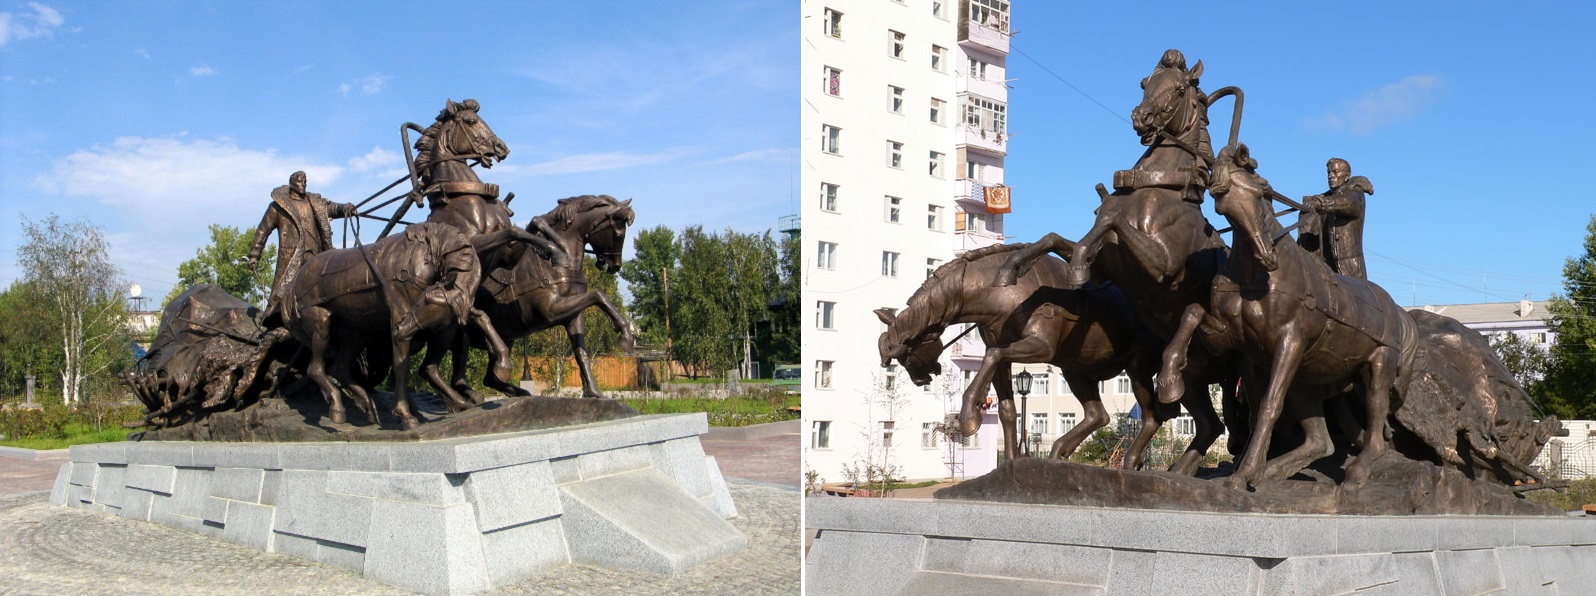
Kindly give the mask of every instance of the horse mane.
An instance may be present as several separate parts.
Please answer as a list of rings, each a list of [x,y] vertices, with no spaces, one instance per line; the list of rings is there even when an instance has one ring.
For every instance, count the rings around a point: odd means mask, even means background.
[[[614,207],[620,204],[614,197],[607,195],[583,195],[558,200],[555,208],[543,216],[548,223],[558,229],[565,231],[578,214],[600,207]]]
[[[998,244],[969,250],[952,259],[948,262],[938,267],[926,281],[906,300],[905,304],[911,306],[918,303],[922,304],[931,300],[926,296],[929,292],[928,288],[935,286],[939,287],[943,284],[932,282],[953,278],[962,273],[968,264],[992,255],[1008,253],[1016,251],[1026,247],[1030,243],[1015,243],[1011,244]]]

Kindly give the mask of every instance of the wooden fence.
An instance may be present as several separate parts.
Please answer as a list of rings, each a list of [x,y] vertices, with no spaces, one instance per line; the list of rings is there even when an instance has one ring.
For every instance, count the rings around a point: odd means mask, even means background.
[[[663,367],[661,362],[655,361],[642,362],[633,357],[599,356],[591,359],[594,376],[601,390],[649,389],[658,388],[662,380]],[[557,370],[553,357],[526,357],[526,370],[532,371],[531,378],[541,384],[547,381],[538,371],[564,370],[560,387],[581,387],[581,377],[573,358],[565,357]]]

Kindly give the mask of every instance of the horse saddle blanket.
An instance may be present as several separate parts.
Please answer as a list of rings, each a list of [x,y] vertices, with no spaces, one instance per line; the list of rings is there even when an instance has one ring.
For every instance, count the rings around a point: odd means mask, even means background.
[[[298,303],[304,305],[319,305],[345,295],[369,290],[380,285],[380,281],[361,252],[368,252],[374,261],[378,258],[374,245],[366,245],[357,250],[341,250],[322,253],[307,261],[300,275],[300,279],[312,283],[298,283],[295,298]]]

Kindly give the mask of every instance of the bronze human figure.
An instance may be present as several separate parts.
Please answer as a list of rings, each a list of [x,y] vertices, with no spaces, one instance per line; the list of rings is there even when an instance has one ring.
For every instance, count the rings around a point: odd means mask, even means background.
[[[1143,325],[1166,342],[1176,331],[1180,314],[1189,303],[1206,303],[1211,278],[1225,258],[1227,247],[1200,211],[1212,157],[1207,127],[1210,97],[1197,87],[1204,67],[1201,62],[1188,70],[1179,51],[1167,50],[1152,74],[1142,81],[1143,101],[1132,111],[1132,126],[1147,149],[1132,169],[1115,172],[1113,195],[1098,187],[1102,202],[1092,229],[1076,243],[1051,232],[1036,243],[1013,253],[995,275],[996,286],[1012,284],[1041,253],[1053,252],[1069,261],[1062,288],[1081,288],[1093,279],[1112,282],[1124,291]],[[1227,404],[1234,399],[1235,372],[1229,365],[1211,361],[1207,353],[1197,348],[1191,353],[1186,393],[1195,395],[1214,382],[1222,387]],[[1175,469],[1194,474],[1207,450],[1223,431],[1219,421],[1194,412],[1197,432]],[[1214,94],[1222,98],[1229,88]],[[1226,408],[1227,417],[1237,408]]]
[[[361,247],[329,250],[309,257],[301,274],[288,287],[282,310],[283,323],[296,340],[309,348],[311,354],[306,373],[318,385],[329,404],[329,421],[343,424],[347,419],[338,388],[330,382],[327,365],[328,355],[337,354],[330,371],[371,422],[379,419],[365,379],[352,369],[356,357],[364,351],[389,355],[396,403],[393,413],[404,430],[415,428],[419,422],[412,409],[407,381],[412,341],[425,333],[438,333],[448,337],[468,320],[473,296],[481,279],[480,267],[471,243],[452,226],[425,222],[408,227],[401,233]],[[453,399],[450,408],[460,411],[474,404]]]
[[[1324,193],[1302,198],[1306,209],[1301,216],[1297,241],[1304,248],[1321,256],[1336,272],[1361,279],[1367,279],[1363,250],[1363,236],[1366,195],[1374,194],[1372,184],[1363,176],[1352,176],[1350,164],[1342,158],[1331,158],[1326,165],[1329,190]]]
[[[325,199],[319,194],[307,192],[307,178],[304,171],[296,171],[290,176],[288,185],[276,187],[271,193],[272,204],[268,207],[257,228],[246,262],[252,271],[257,267],[258,259],[273,231],[277,231],[279,248],[272,290],[263,317],[267,328],[276,326],[284,289],[290,285],[309,256],[332,248],[330,219],[348,217],[356,214],[355,206],[349,203],[338,203]]]
[[[634,343],[630,323],[601,291],[589,290],[581,261],[559,263],[536,252],[508,267],[490,271],[482,282],[475,305],[489,316],[498,335],[508,342],[554,326],[564,326],[581,376],[584,397],[603,398],[594,377],[585,343],[585,326],[581,313],[596,305],[609,319],[621,338],[622,349],[630,349]],[[590,246],[599,269],[613,274],[621,268],[627,228],[636,218],[629,199],[621,202],[607,195],[585,195],[560,200],[554,209],[533,219],[528,228],[545,227],[555,235],[559,253],[581,255]],[[528,392],[509,383],[507,362],[490,353],[492,363],[483,384],[508,395],[524,395]],[[464,355],[457,351],[451,384],[461,393],[475,395],[465,380]],[[470,332],[471,343],[481,346],[486,334]],[[442,384],[442,379],[433,379],[435,385]]]
[[[1145,448],[1163,422],[1179,414],[1178,408],[1161,407],[1153,400],[1153,379],[1162,343],[1142,329],[1120,291],[1112,286],[1082,290],[1061,290],[1050,286],[1061,283],[1066,272],[1062,261],[1045,255],[1014,285],[995,289],[987,286],[993,272],[1011,252],[1026,247],[1022,243],[973,249],[944,264],[911,296],[902,312],[874,311],[889,328],[877,339],[883,367],[897,359],[916,385],[926,386],[940,370],[941,335],[951,324],[975,323],[987,348],[982,365],[964,393],[958,420],[961,434],[974,435],[980,424],[979,406],[989,387],[996,390],[1007,459],[1019,458],[1015,409],[1009,372],[1011,363],[1049,363],[1057,366],[1085,412],[1082,422],[1054,442],[1049,457],[1064,460],[1091,434],[1111,421],[1098,392],[1098,382],[1116,377],[1122,370],[1129,373],[1134,394],[1144,413],[1143,424],[1122,464],[1127,470],[1140,468]],[[1213,417],[1211,404],[1187,404]]]
[[[1378,285],[1332,272],[1325,263],[1294,243],[1279,241],[1287,233],[1272,211],[1272,189],[1257,171],[1246,145],[1231,145],[1221,151],[1213,171],[1215,207],[1234,227],[1232,253],[1212,282],[1209,305],[1192,304],[1185,310],[1179,330],[1166,349],[1158,396],[1165,404],[1180,398],[1186,387],[1181,378],[1193,335],[1199,333],[1211,352],[1238,352],[1254,371],[1267,374],[1247,388],[1254,427],[1246,449],[1227,485],[1241,489],[1263,480],[1286,478],[1334,450],[1325,422],[1323,401],[1350,383],[1358,387],[1367,416],[1361,435],[1355,442],[1361,452],[1346,469],[1345,484],[1356,486],[1367,480],[1372,464],[1386,449],[1386,420],[1398,380],[1411,363],[1417,346],[1415,322]],[[1307,438],[1301,446],[1265,462],[1275,424],[1282,416],[1300,423]]]

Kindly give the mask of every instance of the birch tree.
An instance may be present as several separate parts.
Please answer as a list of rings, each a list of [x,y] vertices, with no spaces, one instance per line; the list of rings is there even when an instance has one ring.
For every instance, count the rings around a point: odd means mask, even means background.
[[[18,264],[24,280],[35,288],[56,331],[62,356],[59,373],[63,403],[71,406],[81,402],[84,381],[93,375],[104,371],[125,355],[126,335],[126,309],[120,272],[110,263],[107,244],[101,229],[86,222],[63,222],[54,214],[41,221],[23,220],[24,243],[17,251]]]

